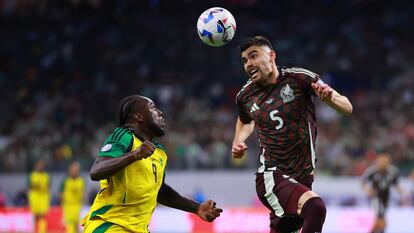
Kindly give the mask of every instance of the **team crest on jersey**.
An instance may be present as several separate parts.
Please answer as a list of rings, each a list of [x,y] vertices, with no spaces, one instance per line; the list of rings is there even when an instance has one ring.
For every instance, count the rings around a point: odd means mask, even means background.
[[[284,103],[287,103],[293,101],[295,98],[293,89],[288,85],[290,84],[285,84],[287,85],[283,87],[280,92],[280,95]]]

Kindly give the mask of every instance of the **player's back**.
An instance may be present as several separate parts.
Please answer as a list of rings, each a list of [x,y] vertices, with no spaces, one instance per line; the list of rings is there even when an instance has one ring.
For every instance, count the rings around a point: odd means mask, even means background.
[[[267,86],[262,86],[256,83],[248,82],[239,93],[236,100],[239,108],[240,116],[240,120],[245,123],[254,120],[258,130],[261,150],[261,160],[264,160],[264,165],[259,171],[265,169],[278,169],[285,174],[295,177],[300,177],[309,173],[314,169],[315,161],[316,119],[312,97],[314,94],[311,84],[319,79],[318,75],[310,71],[299,68],[291,68],[279,69],[279,76],[275,84]]]

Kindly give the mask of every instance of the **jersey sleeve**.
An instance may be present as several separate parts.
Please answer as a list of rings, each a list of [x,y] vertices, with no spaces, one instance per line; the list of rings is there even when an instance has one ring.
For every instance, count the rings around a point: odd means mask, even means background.
[[[392,176],[391,184],[395,186],[397,186],[399,181],[399,172],[397,168],[393,167],[392,172],[393,175]]]
[[[117,128],[106,140],[104,144],[100,150],[98,154],[100,156],[119,157],[130,151],[132,147],[133,138],[132,133],[129,129],[121,128]]]
[[[297,74],[297,82],[299,86],[300,87],[305,90],[308,90],[310,94],[316,95],[312,87],[311,86],[312,83],[319,82],[319,83],[324,84],[323,80],[321,79],[319,75],[309,70],[301,68],[291,68],[292,72]]]
[[[370,182],[375,169],[373,168],[375,167],[369,167],[364,173],[362,176],[362,178],[361,178],[363,182]]]
[[[252,119],[245,111],[242,104],[241,95],[238,95],[236,98],[236,104],[238,111],[240,121],[245,124],[249,124],[252,120]]]
[[[62,194],[65,188],[65,183],[67,178],[64,178],[61,182],[60,187],[60,191]]]

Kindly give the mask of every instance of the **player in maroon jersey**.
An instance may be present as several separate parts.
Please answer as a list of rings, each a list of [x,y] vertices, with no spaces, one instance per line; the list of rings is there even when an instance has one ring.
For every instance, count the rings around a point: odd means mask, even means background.
[[[233,158],[241,158],[247,149],[245,141],[253,131],[255,124],[258,129],[259,141],[261,150],[259,159],[261,164],[256,174],[256,191],[261,202],[270,210],[270,222],[271,233],[288,232],[296,232],[303,226],[302,233],[310,233],[321,232],[326,214],[326,208],[324,203],[318,195],[312,191],[313,175],[316,160],[315,155],[316,121],[314,105],[312,101],[312,96],[316,95],[324,102],[342,114],[352,114],[352,106],[348,98],[340,94],[320,79],[318,75],[308,70],[300,68],[280,68],[275,65],[276,54],[269,40],[261,36],[257,36],[252,38],[248,38],[240,47],[242,63],[249,79],[238,94],[235,100],[239,110],[232,150]]]

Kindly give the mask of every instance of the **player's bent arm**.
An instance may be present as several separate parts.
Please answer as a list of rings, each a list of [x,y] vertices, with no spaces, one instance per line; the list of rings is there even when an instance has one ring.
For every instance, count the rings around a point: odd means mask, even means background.
[[[368,182],[363,180],[362,183],[362,187],[364,191],[368,196],[369,197],[373,197],[374,193],[374,192],[371,186]]]
[[[177,209],[183,210],[184,211],[193,213],[197,215],[205,221],[210,222],[214,221],[218,217],[223,210],[219,208],[216,208],[216,203],[211,200],[206,201],[200,204],[193,201],[182,196],[169,186],[163,182],[163,183],[159,191],[157,201],[161,204]]]
[[[196,213],[200,205],[200,204],[192,200],[186,198],[182,196],[167,184],[163,183],[159,191],[157,199],[157,202],[163,205],[173,208],[182,210],[187,212]]]
[[[122,156],[115,158],[108,156],[99,156],[95,161],[90,171],[90,177],[93,181],[97,181],[110,178],[111,177],[116,173],[127,166],[135,161],[136,161],[136,157],[135,153],[131,152],[130,152]]]
[[[353,107],[351,103],[347,97],[338,93],[337,91],[333,90],[332,89],[332,93],[331,98],[326,99],[324,102],[341,114],[348,115],[352,113],[353,109]]]
[[[92,167],[90,172],[90,176],[93,181],[97,181],[107,179],[109,178],[119,171],[137,160],[145,159],[153,154],[156,147],[151,141],[145,140],[136,150],[129,152],[123,154],[122,156],[114,158],[110,156],[99,156],[95,161]]]
[[[250,121],[252,122],[246,124],[241,121],[239,116],[238,120],[237,118],[235,133],[233,144],[235,144],[243,142],[251,135],[254,130],[254,121]]]

